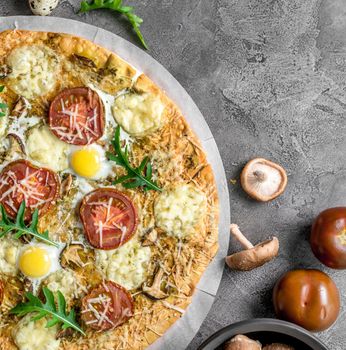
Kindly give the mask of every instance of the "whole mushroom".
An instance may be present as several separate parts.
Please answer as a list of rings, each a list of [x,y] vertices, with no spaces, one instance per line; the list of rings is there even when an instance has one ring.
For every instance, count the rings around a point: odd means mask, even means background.
[[[279,165],[263,158],[255,158],[247,163],[241,173],[241,184],[245,192],[254,199],[264,202],[269,201],[274,199],[283,193],[287,184],[287,175],[285,170]]]
[[[31,10],[34,15],[46,16],[51,14],[51,13],[57,6],[59,2],[59,0],[29,0],[29,5]]]
[[[275,237],[265,241],[254,246],[241,232],[237,224],[231,224],[230,229],[232,235],[241,243],[245,250],[238,252],[226,257],[226,262],[229,267],[236,270],[243,271],[248,271],[261,266],[268,262],[278,255],[279,247],[279,240]]]
[[[237,335],[234,337],[225,344],[224,350],[260,350],[263,348],[262,347],[260,343],[249,338],[244,335]]]

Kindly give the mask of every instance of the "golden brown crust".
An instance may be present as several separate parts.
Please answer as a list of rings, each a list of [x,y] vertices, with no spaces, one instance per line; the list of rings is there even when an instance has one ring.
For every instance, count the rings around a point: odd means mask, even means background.
[[[148,271],[154,273],[159,261],[164,270],[166,279],[169,284],[169,298],[155,301],[142,294],[140,290],[134,290],[135,310],[134,315],[128,322],[112,331],[101,333],[88,331],[86,337],[75,335],[71,338],[62,338],[60,349],[67,350],[107,349],[144,349],[162,335],[179,318],[190,303],[196,286],[202,274],[218,250],[218,197],[214,175],[199,141],[176,106],[144,73],[137,78],[135,69],[113,53],[84,39],[64,34],[20,31],[19,30],[0,32],[0,56],[5,58],[1,64],[6,64],[6,57],[14,48],[25,45],[45,45],[56,52],[62,64],[62,73],[55,88],[46,95],[31,101],[33,113],[45,119],[49,102],[62,88],[79,86],[90,83],[111,95],[125,89],[140,93],[146,92],[159,96],[165,106],[164,115],[164,122],[161,128],[149,136],[137,138],[131,149],[131,160],[137,166],[147,154],[151,158],[158,183],[162,187],[183,183],[192,183],[207,196],[207,214],[195,229],[195,233],[189,238],[180,243],[155,226],[153,210],[154,203],[159,193],[154,191],[147,192],[132,190],[126,191],[120,184],[115,187],[130,196],[139,209],[142,220],[136,236],[141,241],[148,231],[156,230],[160,241],[151,245],[151,259]],[[40,229],[47,229],[51,232],[61,231],[60,239],[67,241],[80,235],[74,215],[74,210],[69,203],[62,200],[57,205],[62,211],[72,213],[62,227],[56,208],[40,220]],[[0,329],[0,350],[9,350],[16,349],[10,335],[11,326]],[[11,107],[18,96],[8,88],[4,97]],[[80,268],[77,272],[87,279],[91,269]],[[93,276],[93,286],[100,281],[101,275]],[[70,182],[69,192],[76,190]],[[117,175],[121,175],[123,170],[119,168]],[[5,79],[0,84],[7,84]]]

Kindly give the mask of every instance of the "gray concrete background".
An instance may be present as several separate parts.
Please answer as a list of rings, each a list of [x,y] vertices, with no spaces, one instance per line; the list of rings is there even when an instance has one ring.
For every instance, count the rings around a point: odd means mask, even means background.
[[[289,269],[301,267],[322,269],[332,276],[340,290],[343,306],[337,323],[327,331],[317,335],[333,350],[346,349],[345,272],[326,269],[315,259],[310,250],[308,239],[312,219],[324,208],[346,204],[346,9],[346,0],[141,0],[127,2],[136,6],[136,11],[144,20],[142,31],[150,47],[149,53],[169,70],[185,88],[197,104],[208,123],[217,142],[229,180],[236,180],[235,184],[229,184],[231,200],[232,220],[239,225],[252,241],[256,243],[274,234],[280,238],[281,254],[275,261],[257,270],[246,273],[238,273],[225,270],[215,303],[203,325],[188,349],[193,350],[215,331],[233,322],[254,317],[274,317],[270,292],[278,277]],[[257,156],[266,157],[283,165],[289,174],[289,183],[286,191],[279,199],[268,204],[261,204],[249,199],[239,185],[239,174],[246,161]],[[101,11],[83,15],[76,15],[80,0],[63,0],[53,15],[83,21],[111,31],[135,43],[136,39],[126,22],[109,13]],[[24,0],[0,1],[0,15],[27,15],[31,13]],[[231,241],[231,252],[241,248]]]

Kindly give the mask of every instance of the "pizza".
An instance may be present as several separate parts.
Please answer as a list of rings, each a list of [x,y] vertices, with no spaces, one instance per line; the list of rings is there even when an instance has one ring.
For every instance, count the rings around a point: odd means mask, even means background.
[[[11,30],[0,33],[0,211],[0,350],[144,349],[161,336],[176,321],[181,317],[190,303],[201,275],[217,252],[218,244],[218,197],[213,172],[199,141],[174,103],[145,75],[113,53],[84,39],[66,34]]]

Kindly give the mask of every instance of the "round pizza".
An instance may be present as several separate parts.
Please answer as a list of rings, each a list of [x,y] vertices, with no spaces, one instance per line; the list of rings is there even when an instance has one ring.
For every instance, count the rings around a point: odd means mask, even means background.
[[[0,33],[0,330],[0,350],[144,349],[161,336],[176,321],[180,318],[191,301],[198,281],[217,251],[218,225],[218,199],[214,176],[198,139],[189,127],[177,106],[145,75],[113,53],[84,39],[66,34],[12,30]]]

